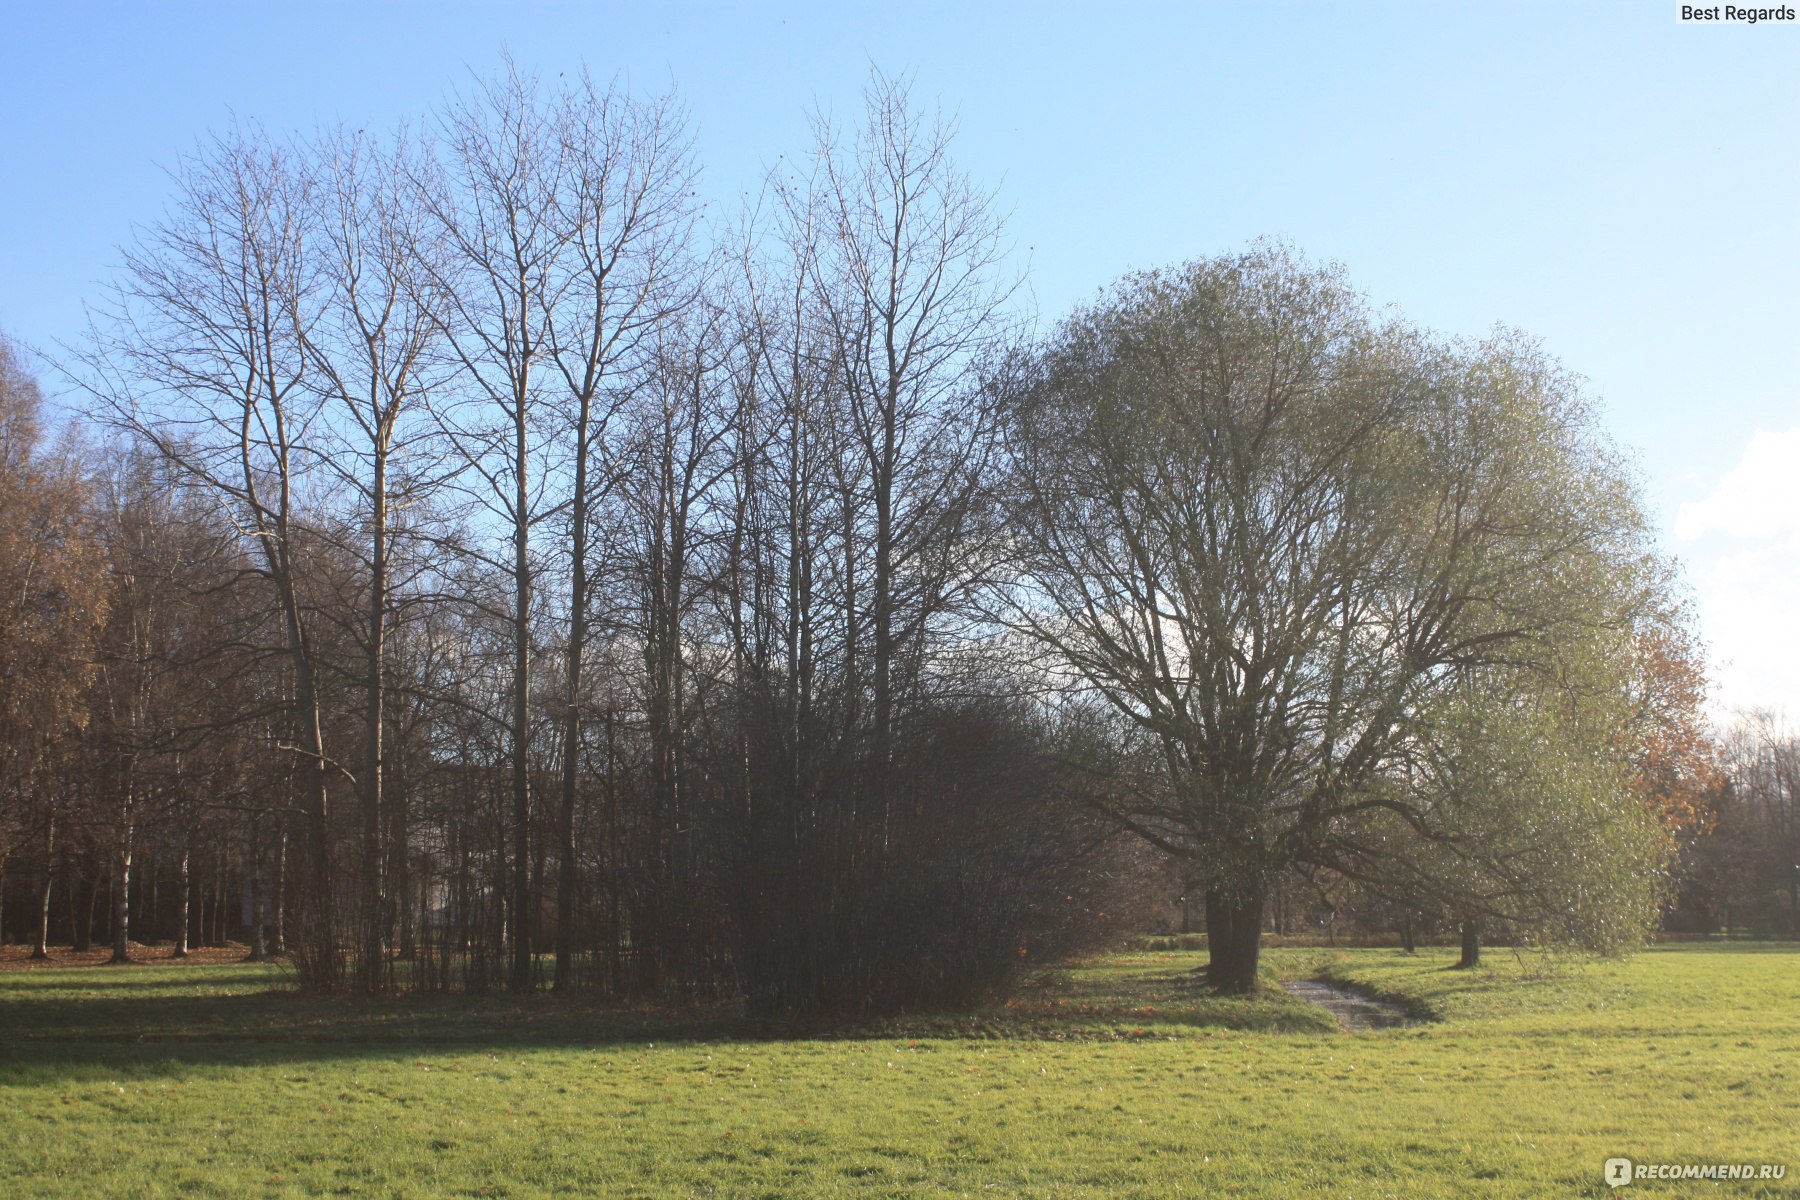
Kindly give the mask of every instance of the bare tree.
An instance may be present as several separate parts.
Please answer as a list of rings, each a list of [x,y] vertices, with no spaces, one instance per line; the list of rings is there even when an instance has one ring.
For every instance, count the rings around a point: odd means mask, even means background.
[[[454,261],[439,281],[451,306],[445,330],[470,401],[451,417],[453,440],[481,484],[482,501],[510,536],[514,644],[510,727],[514,834],[511,902],[513,987],[530,987],[534,899],[529,873],[532,630],[541,584],[558,557],[533,541],[544,523],[566,523],[567,608],[564,614],[561,825],[563,861],[572,864],[575,785],[579,770],[583,660],[591,607],[591,562],[595,507],[614,483],[612,420],[636,379],[641,344],[649,331],[687,302],[691,176],[683,118],[670,100],[636,103],[588,80],[547,96],[535,81],[510,68],[504,77],[482,85],[441,117],[448,169],[425,194]],[[573,878],[559,903],[559,926],[572,929]],[[558,935],[558,978],[566,981],[573,947]]]
[[[616,416],[627,399],[655,369],[655,354],[645,350],[657,331],[692,303],[697,283],[693,236],[693,175],[684,116],[669,97],[642,102],[599,88],[584,74],[576,86],[560,96],[553,115],[567,169],[557,206],[561,223],[571,230],[567,289],[548,327],[553,361],[565,389],[556,402],[562,407],[571,462],[567,474],[567,589],[559,814],[560,841],[555,976],[558,991],[572,986],[577,881],[576,812],[587,688],[584,668],[592,610],[596,515],[619,480],[622,454],[613,437]]]
[[[1716,799],[1713,827],[1688,845],[1690,899],[1728,933],[1745,929],[1762,936],[1778,933],[1800,936],[1800,733],[1775,713],[1757,712],[1743,716],[1727,731],[1724,753],[1729,780]]]
[[[681,319],[665,321],[656,338],[654,368],[632,411],[633,436],[623,506],[637,541],[629,567],[637,592],[630,629],[643,648],[642,696],[649,761],[647,831],[651,897],[639,987],[654,987],[667,977],[680,978],[694,951],[692,915],[697,907],[696,790],[690,778],[690,752],[698,734],[691,710],[696,679],[716,674],[716,666],[695,662],[697,645],[706,645],[698,602],[718,574],[716,552],[723,539],[720,485],[735,464],[729,441],[734,431],[728,363],[735,334],[726,312],[712,303],[692,306]]]
[[[325,403],[317,445],[308,448],[355,495],[354,519],[367,530],[362,565],[367,577],[362,639],[364,704],[363,743],[358,782],[362,805],[362,902],[359,967],[363,988],[376,992],[388,986],[388,943],[395,916],[387,882],[389,820],[384,793],[384,717],[387,688],[386,639],[395,614],[393,548],[395,508],[416,509],[432,493],[438,472],[423,441],[430,430],[419,413],[442,365],[437,352],[446,304],[437,288],[441,246],[424,230],[404,139],[388,150],[359,132],[338,131],[317,148],[316,236],[311,247],[320,276],[318,315],[299,329],[314,390]]]
[[[926,117],[913,108],[907,83],[876,73],[865,90],[865,118],[845,146],[823,116],[816,121],[816,185],[788,207],[789,239],[806,245],[813,314],[824,321],[840,364],[835,376],[852,460],[839,464],[848,528],[866,523],[869,578],[866,593],[850,577],[845,580],[850,610],[866,609],[870,626],[871,733],[877,763],[885,759],[893,733],[896,673],[915,674],[929,623],[944,616],[967,572],[955,553],[976,507],[993,432],[992,413],[976,383],[975,368],[1001,345],[1007,330],[1001,315],[1013,291],[1000,277],[1002,224],[991,197],[977,190],[949,158],[953,130],[938,116]]]
[[[128,252],[112,306],[96,322],[85,382],[108,407],[115,420],[214,497],[252,548],[275,610],[292,677],[291,738],[281,744],[304,764],[306,878],[297,953],[305,982],[319,988],[336,987],[340,974],[331,843],[330,778],[335,769],[326,749],[320,668],[304,597],[303,509],[311,462],[307,454],[320,404],[310,382],[305,336],[317,316],[318,280],[307,251],[314,181],[307,163],[253,131],[239,130],[204,147],[180,164],[176,207]]]
[[[919,843],[895,824],[902,796],[923,786],[901,763],[908,721],[923,720],[972,620],[969,599],[995,545],[983,524],[996,424],[978,369],[1008,335],[998,213],[950,160],[951,129],[913,107],[905,83],[873,76],[861,120],[842,137],[822,115],[815,123],[816,147],[803,176],[774,175],[769,194],[772,238],[746,237],[741,348],[734,355],[733,463],[718,504],[726,547],[718,575],[737,691],[737,743],[729,772],[741,794],[732,808],[740,855],[746,967],[760,1004],[862,1003],[893,964],[874,930],[905,901]],[[790,932],[801,924],[815,930],[804,942]]]

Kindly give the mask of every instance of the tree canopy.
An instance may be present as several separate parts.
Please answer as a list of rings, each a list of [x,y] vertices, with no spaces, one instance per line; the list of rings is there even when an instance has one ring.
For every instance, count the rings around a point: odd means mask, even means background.
[[[1369,308],[1335,269],[1312,266],[1284,246],[1263,244],[1244,253],[1126,278],[1101,302],[1070,317],[1020,370],[1008,411],[1020,578],[1009,590],[1012,617],[1081,690],[1103,698],[1148,768],[1110,786],[1105,805],[1140,835],[1190,861],[1206,890],[1215,977],[1225,987],[1253,987],[1264,896],[1276,874],[1297,863],[1346,866],[1345,854],[1370,849],[1352,836],[1381,813],[1436,844],[1475,838],[1468,807],[1493,820],[1503,801],[1577,805],[1593,788],[1542,789],[1542,780],[1471,767],[1416,784],[1466,740],[1462,719],[1445,719],[1454,702],[1504,710],[1519,691],[1545,698],[1624,686],[1598,668],[1628,639],[1647,608],[1645,525],[1628,478],[1572,379],[1522,337],[1504,332],[1476,345],[1446,343]],[[1611,729],[1598,724],[1566,757],[1612,756]]]

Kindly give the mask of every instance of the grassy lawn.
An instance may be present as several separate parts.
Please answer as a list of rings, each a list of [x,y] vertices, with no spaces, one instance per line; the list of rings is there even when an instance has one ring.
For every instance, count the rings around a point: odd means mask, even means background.
[[[1800,1184],[1800,947],[1684,945],[1655,949],[1623,962],[1551,964],[1497,950],[1479,973],[1447,971],[1451,952],[1271,950],[1274,972],[1357,983],[1435,1017],[1414,1027],[1343,1035],[1321,1011],[1274,992],[1247,1000],[1207,997],[1191,981],[1202,954],[1170,951],[1110,957],[1060,974],[1006,1007],[974,1015],[910,1020],[825,1036],[737,1027],[723,1015],[597,1011],[556,1001],[321,1003],[287,995],[277,967],[171,966],[0,972],[0,1196],[1046,1196],[1602,1196],[1602,1161],[1787,1163],[1783,1182],[1640,1182],[1624,1195],[1794,1195]]]

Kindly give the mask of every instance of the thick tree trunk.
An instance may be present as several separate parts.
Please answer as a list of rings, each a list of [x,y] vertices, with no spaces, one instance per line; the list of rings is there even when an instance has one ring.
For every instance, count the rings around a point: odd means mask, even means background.
[[[1481,944],[1480,938],[1481,934],[1479,922],[1473,919],[1465,919],[1461,924],[1461,955],[1456,965],[1458,969],[1467,969],[1476,967],[1480,964]]]
[[[1400,935],[1404,953],[1411,955],[1416,952],[1416,940],[1414,920],[1414,916],[1409,912],[1402,917],[1400,924]]]
[[[1228,944],[1230,940],[1231,914],[1225,902],[1223,893],[1215,888],[1207,888],[1204,895],[1205,925],[1209,954],[1217,948]]]
[[[1235,890],[1209,889],[1206,900],[1209,950],[1208,979],[1214,988],[1222,992],[1247,993],[1255,991],[1259,964],[1261,927],[1267,893],[1259,886],[1247,886]]]

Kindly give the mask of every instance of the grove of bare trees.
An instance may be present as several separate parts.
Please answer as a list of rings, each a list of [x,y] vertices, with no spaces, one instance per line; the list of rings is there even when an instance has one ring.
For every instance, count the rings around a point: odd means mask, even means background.
[[[1628,481],[1571,381],[1520,337],[1456,346],[1375,315],[1339,276],[1278,245],[1132,279],[1034,342],[1023,329],[999,210],[950,158],[951,130],[877,73],[859,123],[814,122],[815,145],[734,224],[704,213],[683,109],[583,79],[551,85],[512,68],[457,95],[411,134],[334,130],[295,140],[240,126],[182,161],[170,213],[142,231],[60,375],[97,418],[52,450],[22,355],[0,358],[0,934],[87,945],[98,922],[123,960],[137,938],[191,946],[241,936],[317,989],[570,990],[733,999],[759,1013],[879,1011],[966,1002],[1131,920],[1167,854],[1203,898],[1219,986],[1253,987],[1267,900],[1292,872],[1330,872],[1400,906],[1608,950],[1642,937],[1662,897],[1673,828],[1699,827],[1705,753],[1668,750],[1689,732],[1699,693],[1656,684],[1685,636]]]

